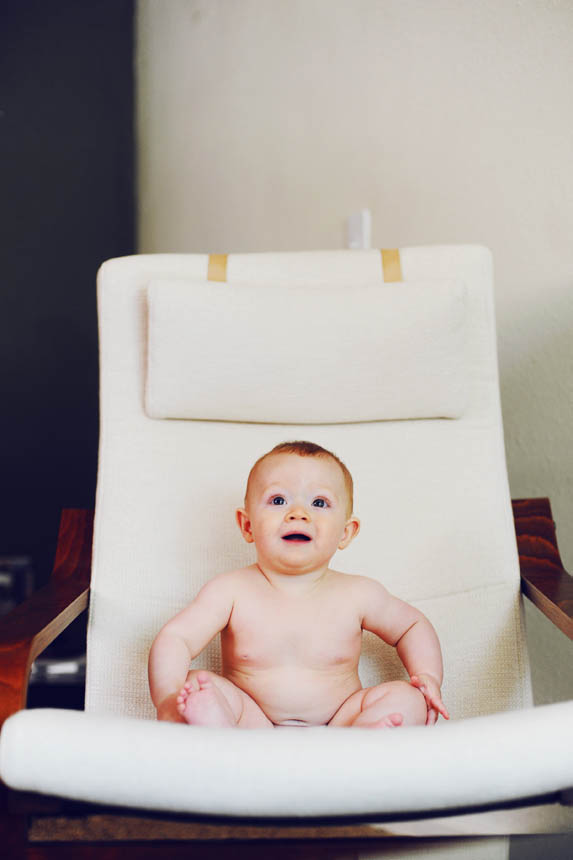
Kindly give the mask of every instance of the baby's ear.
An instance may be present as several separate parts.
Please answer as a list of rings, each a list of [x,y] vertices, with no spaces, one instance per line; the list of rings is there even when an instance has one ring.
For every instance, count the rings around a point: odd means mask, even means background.
[[[246,510],[243,508],[236,509],[236,519],[244,540],[249,543],[254,542],[254,538],[252,533],[251,522]]]
[[[357,535],[360,529],[360,520],[356,517],[352,517],[347,520],[341,540],[338,545],[338,549],[342,549],[346,548]]]

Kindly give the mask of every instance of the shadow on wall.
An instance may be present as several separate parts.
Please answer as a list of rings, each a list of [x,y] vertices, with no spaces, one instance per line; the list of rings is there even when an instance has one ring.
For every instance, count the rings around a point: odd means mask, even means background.
[[[514,357],[510,366],[501,368],[501,384],[506,448],[512,497],[549,496],[557,526],[557,535],[564,566],[573,571],[573,533],[568,525],[573,521],[573,289],[566,292],[553,291],[546,305],[517,310],[514,329],[510,336],[513,341],[511,353]]]
[[[549,496],[557,529],[557,538],[564,567],[573,574],[573,534],[569,526],[573,519],[573,290],[559,292],[554,289],[543,307],[517,308],[515,328],[510,335],[513,340],[511,351],[513,358],[511,366],[502,371],[502,396],[506,446],[511,493],[513,497]],[[571,665],[573,643],[526,600],[525,617],[535,705],[573,699],[573,675],[562,668]]]

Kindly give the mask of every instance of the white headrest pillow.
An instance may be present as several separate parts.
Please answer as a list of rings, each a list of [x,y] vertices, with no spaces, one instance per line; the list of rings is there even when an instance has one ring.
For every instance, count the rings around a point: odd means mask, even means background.
[[[460,417],[465,408],[468,387],[465,357],[466,325],[466,287],[460,282],[399,283],[356,286],[279,286],[158,281],[148,285],[149,329],[146,413],[153,418],[220,420],[265,423],[319,424],[399,419]]]

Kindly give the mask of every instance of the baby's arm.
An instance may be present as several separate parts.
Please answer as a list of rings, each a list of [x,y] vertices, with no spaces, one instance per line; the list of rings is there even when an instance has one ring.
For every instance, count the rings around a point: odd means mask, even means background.
[[[410,676],[411,683],[421,690],[426,700],[428,711],[427,724],[434,724],[437,720],[439,712],[448,720],[449,715],[442,700],[440,689],[443,677],[443,668],[441,650],[437,634],[428,619],[417,609],[392,595],[378,582],[360,577],[365,601],[362,626],[396,648],[398,654]]]
[[[191,662],[228,623],[233,606],[234,592],[232,574],[223,574],[208,582],[201,590],[191,604],[171,619],[160,631],[153,643],[149,656],[149,681],[151,696],[157,711],[157,719],[177,722],[184,722],[177,709],[177,697],[185,682]]]

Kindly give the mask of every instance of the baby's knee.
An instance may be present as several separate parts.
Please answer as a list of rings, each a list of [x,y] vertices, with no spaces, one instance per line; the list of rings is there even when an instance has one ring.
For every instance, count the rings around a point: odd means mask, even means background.
[[[427,709],[424,695],[407,681],[397,680],[398,681],[387,682],[376,687],[371,688],[367,691],[363,701],[362,708],[367,707],[382,697],[391,699],[391,707],[406,717],[406,725],[424,725],[427,717]]]
[[[414,724],[425,725],[427,717],[427,706],[424,694],[419,689],[415,687],[407,681],[400,681],[399,684],[403,685],[402,692],[409,706],[412,720]]]

